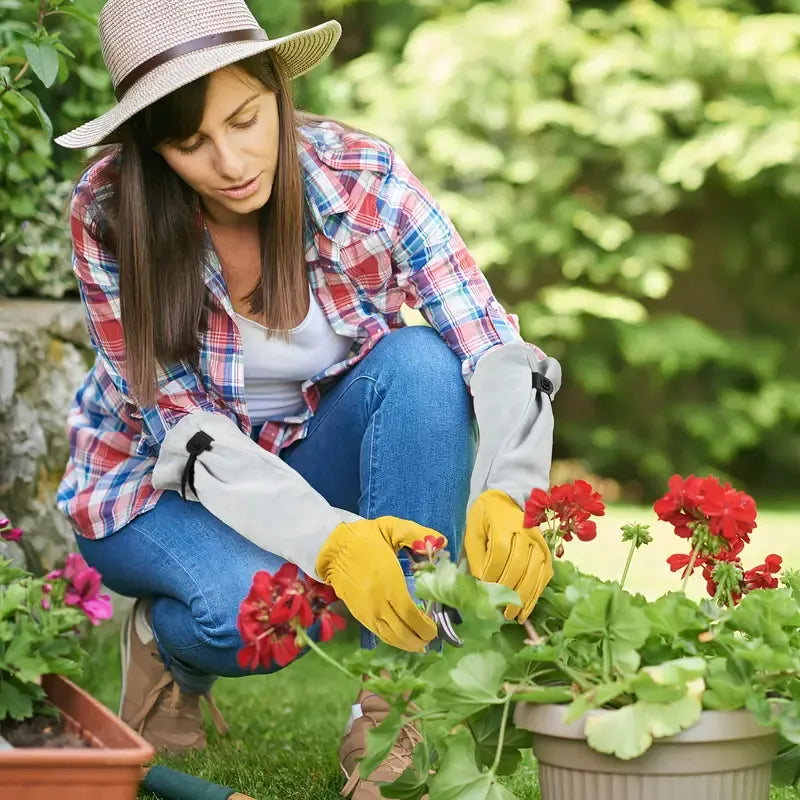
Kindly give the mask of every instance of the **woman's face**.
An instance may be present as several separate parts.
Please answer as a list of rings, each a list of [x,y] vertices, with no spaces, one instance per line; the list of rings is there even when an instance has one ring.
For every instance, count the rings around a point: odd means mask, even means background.
[[[279,121],[276,95],[238,66],[219,70],[210,75],[203,118],[197,132],[186,140],[164,142],[156,148],[173,170],[200,195],[203,205],[214,221],[225,226],[243,224],[269,200],[277,165],[279,141]]]

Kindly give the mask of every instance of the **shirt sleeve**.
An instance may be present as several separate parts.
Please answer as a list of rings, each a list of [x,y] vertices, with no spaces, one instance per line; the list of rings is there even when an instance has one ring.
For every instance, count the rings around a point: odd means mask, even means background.
[[[199,409],[211,412],[218,412],[201,383],[196,373],[188,364],[181,362],[157,367],[157,399],[152,407],[140,408],[131,393],[126,376],[125,347],[121,320],[118,261],[99,239],[99,232],[102,228],[102,213],[86,176],[77,187],[71,203],[71,229],[73,249],[73,270],[77,278],[79,291],[85,310],[89,337],[115,389],[125,401],[140,410],[143,423],[143,441],[147,435],[159,446],[168,431],[186,414]]]
[[[468,385],[477,363],[483,354],[504,343],[521,340],[517,317],[506,312],[495,297],[487,280],[478,267],[447,215],[398,155],[393,153],[393,164],[384,182],[378,204],[378,210],[392,239],[392,262],[398,286],[404,291],[407,305],[420,310],[425,319],[435,328],[461,360],[464,379]],[[536,348],[542,359],[546,355]]]

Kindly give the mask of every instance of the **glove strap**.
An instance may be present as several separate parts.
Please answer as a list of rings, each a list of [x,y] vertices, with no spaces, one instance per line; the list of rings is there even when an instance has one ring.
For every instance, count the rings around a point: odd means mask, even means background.
[[[543,374],[536,372],[532,372],[532,387],[539,391],[548,395],[552,402],[552,396],[554,389],[554,385],[552,381]]]
[[[186,487],[187,481],[192,493],[196,495],[194,480],[195,463],[198,456],[201,452],[212,450],[211,443],[213,439],[210,435],[203,431],[198,431],[187,441],[186,446],[189,456],[181,476],[181,498],[186,501]]]

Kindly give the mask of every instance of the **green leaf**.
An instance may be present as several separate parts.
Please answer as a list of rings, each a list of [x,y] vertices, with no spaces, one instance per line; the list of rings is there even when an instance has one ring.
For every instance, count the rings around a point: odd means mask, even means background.
[[[17,611],[24,607],[26,596],[26,589],[21,583],[12,583],[0,592],[0,619],[8,617],[12,615]]]
[[[404,724],[404,720],[399,711],[393,708],[383,721],[377,727],[369,729],[366,737],[367,745],[366,754],[359,763],[359,774],[366,776],[371,774],[386,757],[394,744],[400,731]]]
[[[520,596],[513,590],[501,584],[481,581],[480,585],[487,594],[490,602],[495,608],[503,607],[509,604],[516,605],[520,605]]]
[[[393,798],[396,800],[419,800],[427,792],[427,781],[421,779],[412,768],[407,768],[396,781],[381,786],[381,795],[388,798]]]
[[[611,660],[610,666],[623,675],[632,674],[638,667],[640,659],[638,651],[647,639],[649,628],[649,622],[643,609],[636,605],[634,599],[615,585],[601,587],[576,603],[564,625],[563,632],[564,636],[575,640],[583,649],[594,640],[609,652]]]
[[[795,744],[782,740],[779,745],[778,754],[772,763],[772,770],[771,783],[776,786],[793,786],[800,789],[800,745]]]
[[[44,42],[37,44],[30,42],[25,42],[23,46],[26,56],[34,72],[48,89],[55,81],[58,74],[59,62],[57,50],[48,42]]]
[[[476,743],[476,755],[480,766],[491,767],[496,756],[499,735],[503,714],[503,706],[493,706],[465,720]],[[520,749],[530,748],[530,733],[507,723],[504,736],[500,760],[495,774],[502,775],[509,775],[514,773],[521,760]]]
[[[498,584],[491,584],[480,581],[467,573],[465,564],[460,567],[449,561],[438,562],[435,570],[427,570],[418,574],[416,580],[416,590],[418,597],[424,600],[437,600],[446,605],[459,609],[463,614],[472,613],[483,619],[494,619],[498,607],[519,599],[516,593]]]
[[[43,129],[47,135],[48,139],[52,138],[53,132],[52,122],[42,107],[38,97],[29,90],[24,90],[18,93],[30,106],[33,110],[38,118]]]
[[[13,680],[0,678],[0,721],[8,717],[18,720],[22,720],[34,715],[34,702],[44,696],[44,692],[39,686],[30,684],[20,687],[19,683]]]
[[[684,657],[664,662],[658,665],[644,667],[642,671],[648,674],[657,682],[662,684],[679,683],[687,683],[705,675],[707,670],[707,662],[702,657]]]
[[[590,710],[603,707],[612,700],[630,691],[630,681],[619,681],[614,683],[600,684],[585,692],[572,701],[565,717],[565,722],[570,723],[577,720]]]
[[[684,595],[676,592],[672,592],[659,597],[649,604],[644,610],[650,624],[651,635],[664,636],[670,643],[684,635],[694,635],[706,629],[707,622],[698,610],[696,604]]]
[[[688,695],[678,701],[662,704],[639,702],[605,714],[590,717],[586,722],[585,731],[589,745],[598,752],[610,754],[624,760],[635,758],[647,751],[653,739],[673,735],[697,722],[703,709],[699,697]]]
[[[30,652],[30,641],[36,641],[33,633],[30,640],[22,631],[8,646],[3,656],[3,660],[5,668],[16,675],[18,679],[25,683],[30,682],[44,674],[48,671],[48,666],[45,660]]]
[[[440,687],[434,691],[437,700],[453,713],[467,716],[486,706],[503,702],[499,695],[507,662],[503,656],[494,652],[469,653],[460,659],[456,666],[449,673],[450,683]]]
[[[431,800],[514,800],[514,795],[499,783],[496,775],[489,770],[480,770],[476,764],[475,745],[470,733],[462,728],[452,735],[447,742],[447,748],[436,775],[429,781]]]

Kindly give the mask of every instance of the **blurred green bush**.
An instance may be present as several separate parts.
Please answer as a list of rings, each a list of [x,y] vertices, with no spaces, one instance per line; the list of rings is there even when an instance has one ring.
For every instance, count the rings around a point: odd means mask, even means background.
[[[520,316],[524,334],[563,361],[566,381],[558,400],[557,456],[584,458],[593,470],[623,481],[632,499],[659,491],[670,472],[715,472],[763,494],[793,491],[800,476],[800,351],[795,320],[800,299],[799,241],[795,220],[800,184],[800,0],[696,0],[587,3],[560,0],[280,0],[250,0],[253,10],[273,37],[336,15],[345,31],[332,63],[297,83],[298,103],[386,136],[435,194],[454,220],[502,300]],[[61,295],[72,287],[66,224],[59,215],[80,164],[75,154],[53,150],[32,106],[8,91],[0,97],[0,293]],[[59,133],[103,111],[112,101],[91,19],[103,2],[44,0],[47,8],[81,11],[81,18],[59,14],[45,18],[47,31],[80,57],[78,65],[62,53],[53,87],[32,86]],[[27,45],[50,41],[40,33],[26,39],[40,9],[39,0],[0,0],[0,85],[25,62]]]
[[[451,215],[498,294],[520,317],[525,335],[562,360],[567,381],[558,399],[557,454],[585,458],[595,470],[626,482],[632,495],[654,492],[672,471],[715,471],[765,492],[793,490],[800,475],[800,376],[796,318],[800,297],[799,242],[796,219],[800,179],[800,15],[750,14],[726,4],[685,0],[668,5],[642,0],[576,11],[566,0],[509,0],[476,5],[463,13],[443,13],[413,30],[398,61],[378,49],[352,61],[329,80],[331,108],[348,120],[387,137],[428,184]]]

